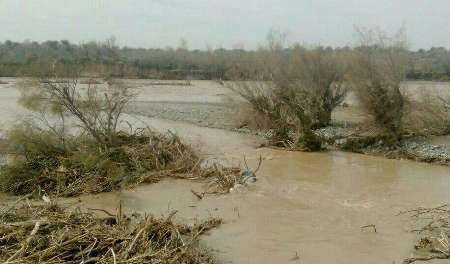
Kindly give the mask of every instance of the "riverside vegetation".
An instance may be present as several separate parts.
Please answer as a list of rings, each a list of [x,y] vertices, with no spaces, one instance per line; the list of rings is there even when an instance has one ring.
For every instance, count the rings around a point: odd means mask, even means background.
[[[2,191],[16,194],[41,193],[71,196],[83,193],[95,193],[113,190],[142,183],[153,183],[165,177],[193,179],[209,179],[215,183],[217,188],[211,187],[211,192],[226,192],[233,184],[231,179],[239,180],[239,169],[223,168],[219,165],[211,166],[204,164],[190,146],[183,144],[178,136],[170,132],[159,133],[149,129],[135,129],[125,121],[121,119],[125,108],[133,96],[131,89],[118,80],[107,80],[107,85],[102,92],[96,84],[88,84],[86,89],[81,89],[76,79],[71,80],[47,80],[38,84],[23,84],[22,96],[20,100],[22,104],[37,113],[35,118],[17,125],[8,132],[2,152],[13,157],[13,161],[2,166],[0,174],[0,186]]]
[[[420,99],[414,99],[401,87],[407,76],[408,53],[406,37],[401,31],[393,36],[375,30],[359,29],[359,43],[352,52],[343,56],[322,48],[305,48],[299,45],[291,46],[289,56],[285,53],[283,38],[278,35],[271,36],[267,45],[263,49],[265,53],[260,65],[263,69],[259,81],[238,80],[227,84],[249,104],[246,123],[255,129],[270,131],[269,140],[271,145],[309,151],[317,151],[331,145],[346,151],[383,154],[390,157],[407,158],[448,164],[450,160],[450,151],[445,155],[437,157],[422,157],[416,152],[404,148],[411,137],[434,135],[444,135],[450,133],[450,112],[448,108],[449,98],[424,92]],[[355,95],[359,104],[359,110],[367,117],[365,122],[345,127],[345,135],[338,138],[323,137],[323,131],[332,127],[332,113],[336,107],[345,107],[344,100],[349,92]]]
[[[58,263],[120,263],[216,263],[211,253],[198,245],[199,236],[222,223],[220,219],[212,218],[189,225],[175,223],[174,212],[163,218],[137,215],[125,216],[120,207],[115,214],[105,211],[106,217],[76,209],[64,208],[56,203],[54,197],[113,191],[143,183],[153,183],[167,177],[207,181],[207,189],[201,194],[191,191],[201,200],[205,194],[228,193],[251,170],[241,173],[240,169],[206,164],[193,149],[172,132],[162,133],[148,129],[136,129],[123,118],[127,107],[134,96],[133,90],[123,82],[111,77],[168,77],[164,74],[177,74],[174,78],[189,79],[194,73],[205,74],[191,65],[184,73],[172,68],[152,70],[152,75],[137,61],[134,69],[129,62],[120,62],[120,50],[110,41],[98,50],[98,61],[92,60],[91,49],[86,49],[90,55],[83,61],[77,56],[67,62],[61,58],[51,65],[41,57],[31,56],[26,64],[2,64],[1,72],[22,69],[21,74],[31,76],[41,75],[41,79],[32,79],[22,83],[20,103],[34,113],[34,117],[19,124],[9,130],[1,145],[1,151],[12,159],[0,168],[0,187],[2,191],[23,196],[15,203],[0,209],[0,260],[7,263],[33,263],[37,262]],[[401,88],[401,82],[412,75],[408,63],[410,54],[402,34],[391,37],[376,31],[359,30],[360,41],[355,48],[335,50],[321,47],[308,48],[297,44],[287,48],[283,43],[282,36],[271,31],[268,45],[252,53],[256,60],[232,62],[225,67],[215,60],[210,79],[230,79],[226,84],[246,101],[249,120],[245,122],[256,124],[256,129],[268,130],[270,145],[292,150],[319,151],[334,146],[346,151],[365,152],[369,150],[392,153],[397,157],[419,158],[401,148],[410,137],[434,134],[447,134],[450,129],[449,99],[428,94],[419,100],[409,97]],[[345,98],[350,92],[356,96],[367,119],[365,123],[337,127],[331,117],[336,107],[345,107]],[[421,240],[432,254],[438,246],[441,253],[435,258],[448,258],[448,235],[445,229],[444,236],[431,242]],[[88,72],[98,76],[110,72],[104,79],[105,88],[99,87],[97,81],[86,81],[87,88],[81,88],[79,78]],[[330,128],[351,129],[344,138],[329,138],[320,132]],[[67,54],[75,54],[78,49],[65,42]],[[186,56],[190,54],[184,46],[174,52]],[[37,201],[27,201],[31,197],[44,199],[44,205]],[[59,43],[47,43],[59,51]],[[439,229],[444,229],[447,222],[440,221]],[[211,52],[209,59],[216,60],[216,52]],[[427,226],[435,233],[434,221]],[[422,259],[412,258],[404,261],[409,263]],[[55,69],[51,73],[47,72],[49,65]],[[183,82],[188,90],[191,82]],[[7,47],[17,46],[8,42]]]

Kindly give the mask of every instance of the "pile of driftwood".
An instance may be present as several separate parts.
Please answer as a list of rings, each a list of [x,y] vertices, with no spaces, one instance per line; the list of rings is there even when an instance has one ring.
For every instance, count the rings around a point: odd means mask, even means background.
[[[427,261],[437,259],[450,259],[450,204],[447,204],[432,208],[420,208],[400,213],[410,215],[416,223],[418,227],[411,231],[419,233],[421,237],[415,246],[416,254],[417,256],[410,258],[404,260],[403,264],[409,264],[418,261]]]
[[[193,263],[215,263],[214,259],[207,250],[200,247],[198,242],[199,236],[223,223],[220,219],[213,218],[190,225],[175,223],[174,219],[175,211],[165,218],[158,218],[151,216],[134,214],[129,217],[123,215],[119,209],[115,216],[111,214],[107,217],[100,217],[92,213],[84,212],[79,209],[68,211],[55,203],[47,201],[45,205],[32,205],[28,203],[18,203],[0,209],[0,263]]]

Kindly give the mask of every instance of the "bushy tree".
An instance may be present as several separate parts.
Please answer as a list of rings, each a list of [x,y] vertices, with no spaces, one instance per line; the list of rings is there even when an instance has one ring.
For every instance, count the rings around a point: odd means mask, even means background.
[[[401,83],[405,78],[407,63],[407,44],[405,32],[401,29],[396,35],[391,36],[378,30],[358,29],[359,44],[356,50],[352,78],[352,85],[361,105],[366,112],[380,131],[380,136],[387,145],[396,145],[402,137],[402,118],[404,113],[405,99],[401,91]]]
[[[345,97],[347,90],[344,84],[344,72],[340,67],[337,57],[333,53],[321,48],[308,49],[296,44],[288,50],[284,48],[284,35],[271,32],[268,38],[268,44],[258,51],[260,55],[259,72],[260,80],[256,82],[235,82],[232,88],[248,101],[259,116],[270,120],[271,127],[274,131],[274,142],[288,142],[296,147],[307,150],[317,150],[321,148],[320,140],[314,134],[312,130],[319,127],[329,125],[331,121],[331,114],[334,108],[342,102]],[[292,134],[296,135],[292,138]]]

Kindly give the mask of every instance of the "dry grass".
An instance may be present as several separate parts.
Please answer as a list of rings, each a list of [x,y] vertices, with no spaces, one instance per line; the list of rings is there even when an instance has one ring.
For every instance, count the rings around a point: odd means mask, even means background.
[[[236,184],[240,184],[244,181],[244,177],[242,173],[240,168],[232,167],[233,168],[228,167],[224,167],[216,164],[211,165],[213,166],[209,166],[202,171],[202,176],[210,180],[203,192],[203,195],[208,194],[224,194],[229,193]]]
[[[273,128],[273,122],[271,122],[270,117],[263,111],[255,109],[254,104],[250,103],[250,100],[253,100],[252,97],[253,92],[251,86],[251,82],[241,82],[239,83],[236,82],[232,83],[225,83],[224,86],[234,91],[241,98],[237,98],[234,96],[226,96],[222,99],[226,105],[233,110],[227,113],[229,119],[233,121],[233,127],[238,128],[247,128],[256,131],[260,130],[265,131],[269,130]],[[264,89],[262,86],[255,89],[259,89]],[[256,84],[260,86],[264,84]],[[266,110],[270,112],[270,108]]]
[[[256,126],[257,128],[268,129],[275,129],[278,123],[282,121],[282,115],[283,115],[280,103],[277,100],[274,94],[274,87],[272,82],[234,82],[228,84],[228,87],[245,100],[245,102],[240,104],[234,100],[228,102],[228,104],[238,110],[240,114],[241,122]]]
[[[405,259],[403,263],[407,264],[420,261],[427,261],[435,259],[450,259],[450,205],[447,204],[432,208],[420,208],[400,213],[408,215],[415,221],[418,227],[411,231],[420,233],[421,238],[415,246],[416,254],[417,256]]]
[[[198,241],[200,236],[209,230],[218,226],[223,222],[219,219],[213,218],[202,221],[198,221],[192,225],[179,224],[174,221],[175,211],[165,218],[158,218],[148,215],[142,216],[134,213],[131,218],[123,215],[120,210],[113,216],[102,218],[90,213],[83,212],[79,209],[72,211],[66,211],[52,202],[42,206],[28,205],[8,207],[0,209],[0,262],[5,263],[187,263],[192,264],[199,263],[217,263],[207,250],[200,247]]]
[[[406,134],[433,135],[442,135],[450,133],[450,109],[441,98],[423,90],[419,95],[414,97],[410,95],[406,95],[407,101],[405,108],[405,112],[403,120],[403,128]]]
[[[240,129],[245,128],[249,129],[252,131],[267,131],[271,129],[273,124],[271,124],[270,120],[265,116],[254,110],[249,104],[245,103],[236,104],[233,111],[229,113],[229,119],[233,120],[233,127]]]
[[[199,165],[200,160],[189,146],[182,144],[178,136],[169,133],[161,134],[148,130],[133,134],[117,133],[115,145],[105,150],[98,147],[97,143],[89,137],[81,136],[66,136],[63,142],[56,136],[50,132],[31,126],[22,126],[10,131],[8,139],[9,145],[5,152],[11,154],[22,157],[14,162],[3,166],[0,172],[0,184],[2,190],[16,194],[25,194],[40,191],[68,196],[84,193],[94,193],[114,190],[118,188],[143,182],[155,182],[166,176],[179,177],[187,177],[197,173],[201,170]]]
[[[89,137],[81,136],[66,136],[63,142],[54,134],[46,130],[40,130],[36,127],[24,126],[11,131],[8,138],[8,146],[6,152],[20,157],[13,162],[3,166],[0,171],[0,186],[2,191],[17,194],[40,193],[57,194],[63,196],[71,196],[83,193],[95,193],[109,191],[142,183],[154,183],[166,177],[190,179],[218,179],[229,177],[235,177],[240,174],[238,169],[224,168],[217,165],[211,166],[205,166],[202,161],[190,147],[182,143],[178,136],[169,132],[164,135],[150,130],[141,130],[132,134],[121,132],[115,136],[116,142],[114,146],[105,150],[98,147],[98,143]],[[219,183],[220,192],[224,192],[228,188],[222,188]]]

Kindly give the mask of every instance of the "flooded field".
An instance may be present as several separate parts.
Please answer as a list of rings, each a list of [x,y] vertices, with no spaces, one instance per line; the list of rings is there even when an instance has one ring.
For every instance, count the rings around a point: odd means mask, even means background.
[[[417,237],[410,230],[410,218],[396,215],[401,211],[423,206],[436,206],[450,201],[450,168],[411,161],[394,160],[357,154],[339,152],[305,153],[259,148],[263,140],[258,137],[215,128],[201,127],[189,122],[179,122],[143,115],[126,118],[137,126],[146,124],[161,131],[172,129],[209,159],[219,159],[225,163],[240,164],[244,155],[248,158],[250,167],[255,167],[259,156],[264,158],[256,185],[224,196],[208,196],[199,201],[190,191],[202,189],[203,183],[178,180],[166,180],[156,184],[140,186],[134,189],[111,193],[85,196],[67,201],[86,207],[107,210],[113,212],[121,200],[126,211],[149,212],[156,214],[165,214],[176,209],[179,217],[187,219],[202,218],[210,215],[224,217],[225,224],[201,242],[210,247],[223,263],[317,263],[358,264],[399,263],[411,254]],[[145,103],[160,102],[223,105],[226,97],[231,95],[229,90],[214,82],[194,82],[194,86],[153,86],[142,80],[128,81],[140,91],[137,101],[145,107]],[[0,113],[2,129],[6,128],[16,119],[27,114],[16,102],[18,91],[12,86],[17,79],[8,79],[9,84],[0,86]],[[356,119],[361,117],[345,108],[334,114],[346,120],[350,114]],[[432,139],[437,144],[449,144],[449,137]],[[450,89],[450,84],[439,83],[439,89]],[[371,228],[361,228],[368,225],[375,225],[376,232]],[[5,200],[11,197],[2,196]]]

